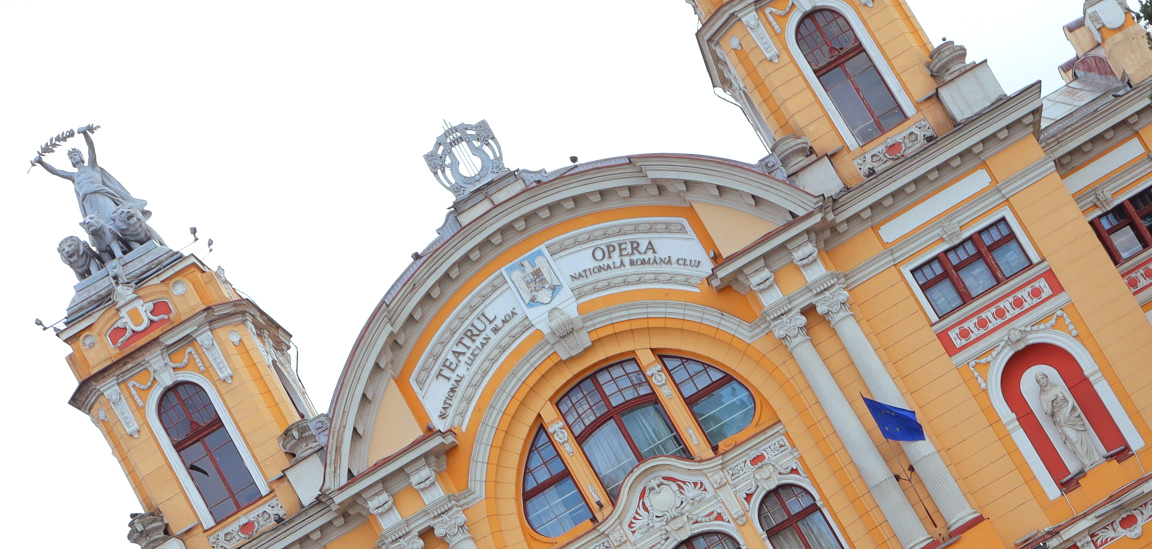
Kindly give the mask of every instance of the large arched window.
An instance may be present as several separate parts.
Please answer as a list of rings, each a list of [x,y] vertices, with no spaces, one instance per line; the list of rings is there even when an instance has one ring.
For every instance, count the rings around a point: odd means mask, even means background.
[[[627,474],[642,460],[660,455],[689,456],[685,448],[642,371],[635,360],[625,360],[604,368],[584,379],[560,398],[556,404],[580,445],[610,498],[614,501]]]
[[[855,138],[861,145],[876,138],[907,118],[888,87],[844,16],[830,9],[818,9],[806,15],[797,26],[796,40],[803,55]]]
[[[703,533],[692,537],[677,545],[674,549],[740,549],[739,543],[729,536],[717,533]]]
[[[543,428],[539,428],[530,447],[524,469],[524,502],[527,521],[531,527],[541,534],[550,537],[557,537],[572,529],[577,525],[592,518],[591,512],[583,499],[565,466]]]
[[[754,400],[749,390],[729,375],[716,368],[696,360],[680,357],[666,356],[661,358],[712,447],[716,448],[719,443],[750,425],[755,411]]]
[[[166,390],[159,400],[159,418],[163,428],[210,512],[213,519],[218,522],[257,500],[262,495],[205,390],[195,383],[181,382]]]
[[[758,508],[759,523],[774,549],[841,549],[842,545],[810,493],[802,488],[792,485],[782,485],[765,495]]]

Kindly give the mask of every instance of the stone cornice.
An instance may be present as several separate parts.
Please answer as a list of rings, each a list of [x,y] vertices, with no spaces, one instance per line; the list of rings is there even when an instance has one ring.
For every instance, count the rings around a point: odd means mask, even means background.
[[[1152,78],[1137,85],[1090,113],[1063,127],[1059,121],[1045,129],[1042,135],[1041,144],[1047,154],[1055,158],[1060,159],[1091,141],[1100,139],[1110,132],[1119,133],[1114,128],[1123,122],[1135,129],[1141,127],[1152,121],[1152,106],[1147,99],[1152,91]],[[1059,164],[1062,172],[1072,169],[1087,158],[1097,156],[1092,154],[1086,157],[1077,159],[1071,158]],[[1107,140],[1117,141],[1132,134],[1128,131],[1125,135],[1107,135]],[[1099,144],[1093,143],[1092,149],[1102,150]],[[1060,127],[1060,131],[1052,132],[1056,127]]]
[[[829,245],[842,241],[888,217],[896,214],[909,204],[952,182],[993,155],[1028,135],[1037,132],[1040,119],[1040,83],[1035,83],[1001,102],[984,113],[935,140],[932,144],[898,164],[852,189],[836,200],[828,220],[835,226],[835,232],[840,235],[830,239]]]

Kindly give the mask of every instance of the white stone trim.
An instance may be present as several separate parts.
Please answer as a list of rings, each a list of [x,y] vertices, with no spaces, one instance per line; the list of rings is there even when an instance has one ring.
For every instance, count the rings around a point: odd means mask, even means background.
[[[171,383],[166,383],[161,379],[157,378],[157,385],[149,394],[146,409],[146,418],[160,447],[164,453],[189,502],[195,511],[203,528],[208,529],[216,524],[176,450],[164,429],[159,417],[158,408],[160,397],[168,387],[184,381],[195,383],[205,390],[230,436],[240,456],[263,497],[271,491],[248,447],[247,443],[232,419],[228,410],[210,380],[199,374],[190,372],[175,372]]]
[[[1098,181],[1100,178],[1146,153],[1145,149],[1137,137],[1133,137],[1092,162],[1082,167],[1064,178],[1064,182],[1070,193],[1074,195]]]
[[[807,13],[814,10],[824,8],[832,9],[844,16],[859,39],[864,50],[868,55],[906,117],[911,117],[916,111],[915,105],[904,89],[903,84],[888,64],[887,59],[875,43],[870,32],[852,6],[840,0],[814,0],[806,2],[794,2],[796,9],[788,19],[785,35],[788,50],[819,100],[850,151],[865,145],[857,141],[841,115],[804,57],[795,38],[795,34],[800,20]]]
[[[1009,225],[1021,246],[1029,258],[1033,267],[1040,262],[1040,258],[1035,249],[1009,207],[1006,206],[998,210],[991,212],[975,224],[959,232],[955,242],[961,242],[977,232],[986,228],[1000,219],[1004,219]],[[916,281],[911,271],[925,263],[942,251],[955,245],[947,242],[941,242],[935,246],[923,252],[914,258],[900,266],[900,271],[915,296],[933,324],[941,319],[936,313]],[[955,313],[966,310],[966,305],[977,302],[979,298],[974,300],[950,312],[945,316],[954,316],[958,319],[963,317]],[[997,293],[993,290],[986,295],[993,295]]]
[[[980,169],[953,183],[879,227],[878,232],[885,243],[890,243],[906,235],[936,217],[971,197],[985,190],[992,181],[987,171]]]
[[[1041,460],[1035,448],[1019,424],[1016,416],[1005,401],[1002,388],[1002,377],[1006,364],[1016,351],[1032,344],[1045,343],[1059,347],[1069,353],[1078,363],[1124,437],[1129,449],[1134,452],[1144,447],[1144,442],[1088,350],[1072,336],[1056,330],[1043,330],[1023,333],[1021,339],[1011,344],[1012,352],[998,352],[992,359],[988,372],[988,394],[994,408],[1031,468],[1034,477],[1039,481],[1049,499],[1057,499],[1062,493]]]
[[[829,513],[825,502],[820,496],[814,485],[804,476],[798,475],[782,474],[778,483],[770,488],[762,488],[754,498],[748,510],[748,514],[753,520],[755,526],[760,535],[761,539],[767,547],[772,547],[765,533],[764,529],[757,519],[758,510],[764,498],[773,490],[785,485],[793,485],[805,490],[814,500],[824,518],[839,541],[842,547],[851,547],[851,545],[840,530],[837,523]]]

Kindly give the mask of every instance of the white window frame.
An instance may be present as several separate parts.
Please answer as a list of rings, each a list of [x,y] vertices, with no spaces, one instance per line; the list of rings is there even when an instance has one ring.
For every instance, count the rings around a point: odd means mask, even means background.
[[[146,418],[158,442],[204,529],[212,528],[216,523],[169,437],[160,420],[158,408],[161,397],[170,387],[182,382],[191,382],[201,387],[209,397],[246,467],[263,497],[270,493],[270,489],[246,443],[211,381],[207,378],[198,374],[189,372],[175,372],[172,383],[166,385],[157,377],[157,387],[150,391],[146,409]]]
[[[785,31],[785,39],[790,53],[841,136],[849,150],[856,150],[865,144],[858,142],[804,56],[795,38],[799,23],[809,12],[819,9],[830,9],[845,17],[883,80],[891,92],[906,118],[912,117],[916,112],[915,104],[907,94],[901,81],[893,71],[864,24],[852,6],[838,0],[792,0],[797,10],[789,19]]]
[[[961,243],[979,231],[987,228],[1001,219],[1005,220],[1009,225],[1015,237],[1030,260],[1031,264],[1027,269],[1032,268],[1041,261],[1039,256],[1023,229],[1007,206],[990,213],[968,228],[961,231],[957,243]],[[942,241],[938,245],[922,253],[914,259],[904,263],[899,269],[933,325],[943,317],[938,316],[930,302],[924,294],[911,271],[925,264],[943,251],[956,246]],[[983,294],[944,315],[949,317],[967,306],[980,300]],[[930,224],[928,230],[935,226]]]

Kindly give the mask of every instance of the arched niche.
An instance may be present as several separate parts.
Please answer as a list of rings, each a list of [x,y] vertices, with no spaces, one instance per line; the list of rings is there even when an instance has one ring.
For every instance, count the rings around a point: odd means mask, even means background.
[[[1045,373],[1053,383],[1059,383],[1071,394],[1101,445],[1105,458],[1124,456],[1143,447],[1143,440],[1088,350],[1072,336],[1056,330],[1039,330],[1020,334],[1019,338],[994,357],[989,370],[989,396],[994,408],[1048,497],[1054,499],[1064,492],[1075,487],[1074,481],[1080,465],[1067,448],[1057,448],[1065,443],[1054,435],[1050,425],[1046,426],[1036,395],[1027,392],[1038,390],[1035,374]],[[1097,462],[1084,465],[1085,469],[1095,466]]]

